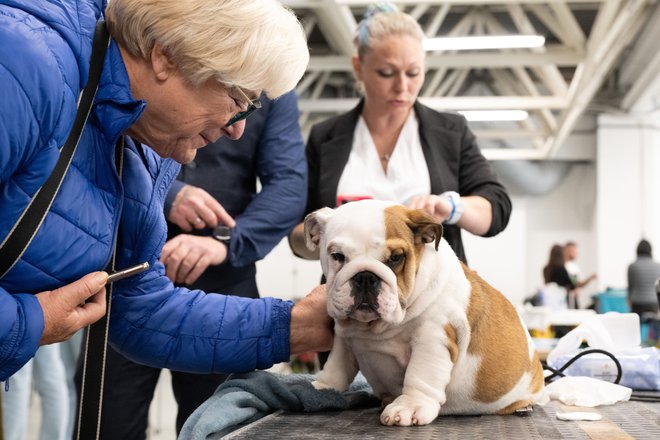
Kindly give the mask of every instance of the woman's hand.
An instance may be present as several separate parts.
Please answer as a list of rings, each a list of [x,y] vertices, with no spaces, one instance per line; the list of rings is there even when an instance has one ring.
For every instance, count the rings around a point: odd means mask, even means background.
[[[464,209],[459,221],[455,224],[459,227],[476,235],[483,235],[487,233],[491,226],[492,222],[492,207],[490,202],[482,196],[466,196],[461,198]],[[451,214],[452,208],[451,202],[445,197],[438,195],[427,195],[412,197],[406,206],[412,209],[423,209],[431,215],[435,217],[439,222],[443,222],[447,220]]]
[[[425,211],[430,215],[437,219],[437,221],[441,223],[447,220],[451,214],[452,208],[451,202],[447,198],[432,194],[430,195],[415,196],[410,199],[407,206],[411,209],[421,209]]]

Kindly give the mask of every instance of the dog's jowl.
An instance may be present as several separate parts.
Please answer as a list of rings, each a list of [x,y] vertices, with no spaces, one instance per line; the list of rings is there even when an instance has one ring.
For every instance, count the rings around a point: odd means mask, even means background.
[[[328,313],[336,320],[334,344],[326,365],[314,383],[315,387],[345,391],[360,370],[374,390],[387,404],[379,418],[384,425],[427,425],[440,414],[506,414],[533,404],[540,398],[543,388],[542,369],[530,337],[513,306],[505,297],[459,261],[442,235],[442,226],[426,213],[387,202],[366,200],[347,204],[335,209],[325,208],[308,215],[305,221],[305,235],[309,248],[319,248],[322,267],[327,280]]]

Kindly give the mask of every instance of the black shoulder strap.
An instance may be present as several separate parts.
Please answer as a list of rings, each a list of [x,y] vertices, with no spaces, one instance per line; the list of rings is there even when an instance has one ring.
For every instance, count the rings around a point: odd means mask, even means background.
[[[27,207],[0,246],[0,279],[16,264],[36,234],[44,219],[58,191],[77,148],[81,134],[90,113],[103,67],[106,51],[109,44],[109,35],[104,21],[99,21],[96,28],[92,50],[90,65],[89,79],[79,99],[77,115],[70,133],[64,145],[61,150],[59,158],[51,174],[47,180],[34,196]]]
[[[106,289],[106,313],[101,319],[85,329],[85,334],[80,354],[82,366],[82,378],[78,393],[78,411],[74,433],[74,440],[98,440],[100,436],[101,419],[103,398],[106,378],[105,373],[107,346],[112,300],[112,284],[107,284]],[[115,161],[120,180],[123,173],[124,138],[120,137],[115,147]],[[111,273],[115,271],[115,263],[117,240],[115,241],[111,260],[106,268],[106,272]]]

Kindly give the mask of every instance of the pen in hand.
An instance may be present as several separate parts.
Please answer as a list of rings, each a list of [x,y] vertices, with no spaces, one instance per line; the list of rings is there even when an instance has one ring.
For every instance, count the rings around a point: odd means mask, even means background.
[[[125,269],[114,272],[109,275],[107,280],[106,285],[137,274],[149,269],[149,265],[148,261],[143,263],[129,267]]]

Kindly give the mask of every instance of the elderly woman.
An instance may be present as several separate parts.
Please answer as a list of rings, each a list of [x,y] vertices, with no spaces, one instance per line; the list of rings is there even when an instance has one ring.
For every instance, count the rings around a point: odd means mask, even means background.
[[[419,103],[417,98],[424,81],[424,64],[423,33],[418,23],[410,16],[384,2],[369,8],[359,25],[354,41],[358,52],[352,58],[353,71],[364,94],[363,100],[350,112],[319,123],[312,128],[307,147],[309,170],[308,212],[358,197],[369,197],[403,203],[412,208],[424,209],[446,224],[444,236],[462,261],[466,260],[461,237],[461,229],[483,236],[492,236],[503,230],[507,224],[511,210],[510,199],[478,147],[474,136],[467,127],[465,119],[459,115],[437,112]],[[301,224],[292,232],[290,244],[295,253],[306,258],[316,258],[316,254],[305,249]]]
[[[330,347],[332,337],[326,312],[324,289],[318,288],[298,304],[271,298],[248,299],[174,287],[158,258],[167,235],[162,202],[181,164],[193,160],[197,149],[222,136],[241,137],[247,115],[258,106],[252,101],[263,91],[272,99],[293,88],[304,72],[308,57],[304,34],[294,15],[275,0],[114,0],[110,2],[86,0],[24,2],[0,0],[0,240],[6,237],[31,199],[50,174],[76,115],[76,100],[88,74],[91,43],[97,21],[104,15],[112,38],[104,62],[98,92],[76,154],[48,214],[24,255],[0,281],[0,382],[7,379],[33,356],[39,345],[64,340],[79,329],[99,319],[105,312],[106,267],[117,241],[116,268],[121,268],[148,261],[151,269],[114,285],[109,343],[126,356],[144,364],[194,372],[230,372],[264,368],[289,359],[290,353]],[[115,167],[115,142],[124,139],[122,176]],[[226,213],[218,213],[217,222],[232,222]]]

